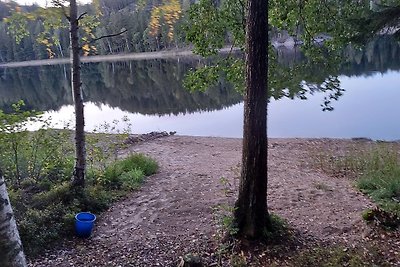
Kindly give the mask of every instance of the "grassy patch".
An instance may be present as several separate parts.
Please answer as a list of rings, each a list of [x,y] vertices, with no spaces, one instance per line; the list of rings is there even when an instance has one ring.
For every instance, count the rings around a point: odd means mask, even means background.
[[[10,197],[13,204],[21,236],[26,252],[30,255],[34,255],[41,252],[45,248],[49,247],[54,241],[59,241],[62,237],[70,236],[73,232],[74,215],[81,211],[90,211],[97,214],[107,209],[112,202],[125,195],[130,191],[139,187],[146,175],[154,174],[157,170],[157,164],[151,159],[140,154],[138,155],[132,155],[125,159],[116,162],[110,165],[102,175],[107,178],[97,179],[94,177],[88,178],[83,194],[77,194],[71,189],[69,181],[56,181],[50,182],[47,189],[43,191],[40,183],[32,184],[25,188],[20,188],[12,187],[10,191]]]
[[[355,184],[358,189],[369,196],[378,205],[378,209],[368,212],[375,215],[363,215],[364,218],[381,218],[383,225],[387,224],[393,227],[396,222],[399,226],[400,218],[400,160],[398,151],[398,147],[392,144],[383,143],[379,143],[366,150],[351,150],[347,155],[340,157],[335,157],[331,156],[325,165],[325,169],[331,169],[331,173],[342,174],[355,178]],[[393,222],[389,222],[391,217]]]
[[[294,256],[289,266],[331,267],[338,266],[360,267],[369,266],[390,266],[385,264],[381,256],[376,250],[369,250],[367,254],[365,251],[360,251],[356,249],[351,249],[339,246],[337,247],[317,247],[310,249],[305,250]]]
[[[291,237],[291,233],[289,227],[289,226],[286,220],[277,215],[272,213],[269,216],[268,226],[265,228],[264,235],[265,238],[267,243],[275,242],[277,240],[288,239]]]

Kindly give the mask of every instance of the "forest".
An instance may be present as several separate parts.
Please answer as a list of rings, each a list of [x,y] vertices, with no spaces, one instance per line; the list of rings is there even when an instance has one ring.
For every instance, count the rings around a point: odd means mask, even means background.
[[[96,27],[93,33],[96,36],[103,36],[123,32],[124,33],[114,37],[101,39],[94,43],[96,49],[89,53],[94,54],[99,54],[103,55],[121,53],[155,51],[166,49],[173,49],[185,47],[185,34],[181,26],[184,19],[183,14],[194,0],[173,1],[168,5],[161,6],[163,0],[156,0],[146,1],[144,5],[140,0],[131,1],[125,0],[99,0],[94,4],[89,4],[78,7],[81,13],[86,12],[94,17],[92,22]],[[5,2],[0,2],[0,62],[20,61],[37,59],[69,57],[69,31],[65,26],[58,29],[48,29],[41,19],[32,19],[24,18],[22,23],[26,23],[27,32],[21,42],[16,42],[15,38],[8,33],[7,22],[3,19],[8,17],[17,10],[21,12],[39,12],[42,8],[36,5],[22,6],[13,1]],[[170,21],[166,21],[164,16],[159,16],[153,9],[159,5],[174,17]],[[56,40],[51,46],[51,53],[47,48],[46,43],[43,39],[43,32],[47,32],[48,36]],[[174,33],[170,34],[170,27],[168,23],[174,23]],[[60,16],[59,20],[66,20]],[[151,23],[152,17],[155,22]]]

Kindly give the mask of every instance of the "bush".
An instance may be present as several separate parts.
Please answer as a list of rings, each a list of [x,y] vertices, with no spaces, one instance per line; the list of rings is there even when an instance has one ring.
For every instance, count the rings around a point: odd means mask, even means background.
[[[115,162],[106,168],[103,175],[99,178],[99,182],[103,185],[112,189],[119,189],[123,188],[128,189],[132,189],[136,188],[143,182],[144,176],[148,176],[157,172],[158,171],[158,167],[157,163],[153,160],[147,157],[142,154],[135,154],[130,156],[123,160]]]
[[[32,111],[23,111],[24,102],[20,101],[13,106],[14,112],[7,115],[0,110],[0,167],[3,171],[8,184],[10,198],[13,205],[23,244],[28,255],[36,254],[62,238],[70,235],[73,230],[74,215],[81,211],[90,211],[97,214],[107,209],[110,205],[114,201],[140,186],[146,176],[153,174],[159,169],[155,161],[141,154],[134,154],[123,160],[116,160],[117,151],[123,138],[126,134],[119,135],[101,134],[91,134],[88,139],[88,165],[85,190],[72,190],[70,183],[74,162],[72,131],[66,129],[62,130],[47,129],[51,122],[42,120],[39,113]],[[37,132],[28,132],[25,127],[29,121],[42,122],[42,127]]]
[[[71,189],[69,182],[44,180],[40,183],[36,183],[29,180],[24,181],[24,186],[17,190],[13,189],[10,190],[10,198],[13,204],[20,231],[20,235],[28,255],[33,255],[39,253],[45,248],[64,237],[69,236],[73,231],[74,219],[74,215],[81,211],[90,211],[97,214],[108,209],[111,203],[132,190],[139,188],[145,177],[143,169],[151,170],[148,166],[152,166],[153,171],[158,169],[157,164],[151,159],[142,155],[132,155],[126,159],[112,163],[107,169],[105,173],[95,172],[102,175],[103,179],[88,179],[84,190],[82,194]],[[45,187],[49,190],[40,190]]]

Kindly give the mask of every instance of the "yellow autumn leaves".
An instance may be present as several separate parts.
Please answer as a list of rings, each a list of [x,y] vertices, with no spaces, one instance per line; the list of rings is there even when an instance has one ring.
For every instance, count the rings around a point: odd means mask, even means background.
[[[159,32],[163,22],[167,24],[168,28],[168,32],[167,34],[170,41],[172,41],[174,36],[174,24],[180,19],[182,11],[181,6],[179,0],[167,0],[163,5],[156,7],[152,9],[150,21],[149,26],[150,30],[149,34],[152,36],[156,36]]]

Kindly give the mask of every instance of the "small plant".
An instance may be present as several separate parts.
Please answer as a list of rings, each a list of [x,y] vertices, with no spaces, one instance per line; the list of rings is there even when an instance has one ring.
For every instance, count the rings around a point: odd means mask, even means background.
[[[93,131],[94,134],[90,134],[87,136],[88,156],[88,160],[89,164],[93,167],[102,167],[104,170],[109,163],[111,158],[115,162],[118,158],[118,151],[125,147],[124,141],[129,135],[131,131],[132,124],[130,122],[128,117],[124,116],[121,121],[117,120],[113,120],[111,124],[106,122],[95,127]],[[124,125],[120,125],[121,122]]]
[[[368,209],[363,212],[362,215],[363,219],[368,222],[372,222],[379,226],[382,226],[390,229],[394,229],[398,227],[400,224],[400,217],[393,213],[385,211],[378,207],[377,207],[373,209]]]
[[[283,238],[287,238],[291,236],[290,235],[288,224],[286,220],[282,218],[277,215],[273,213],[269,215],[269,218],[267,222],[267,225],[264,231],[264,237],[268,240],[279,240]]]
[[[229,205],[218,205],[214,210],[217,220],[218,221],[221,228],[220,231],[220,235],[221,237],[225,235],[234,236],[237,234],[239,229],[235,223],[233,214],[235,210],[235,208]]]
[[[223,192],[226,197],[228,197],[232,195],[233,193],[234,192],[230,189],[232,185],[231,184],[227,178],[223,177],[220,178],[220,183],[223,187]]]
[[[247,260],[245,255],[243,251],[239,252],[241,253],[235,255],[231,255],[230,260],[230,265],[233,267],[244,267],[248,266],[247,264]]]

